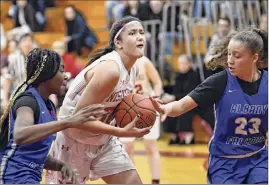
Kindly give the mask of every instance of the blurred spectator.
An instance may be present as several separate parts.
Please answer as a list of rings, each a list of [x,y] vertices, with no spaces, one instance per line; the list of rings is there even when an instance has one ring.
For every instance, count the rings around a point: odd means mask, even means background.
[[[0,77],[3,73],[4,68],[6,68],[8,63],[7,60],[7,56],[4,52],[5,49],[7,44],[7,40],[5,34],[2,24],[0,22],[0,30],[1,28],[0,32],[1,30],[0,34],[2,35],[0,35],[1,41],[0,39],[1,43],[1,47],[0,50],[1,48],[0,61],[1,63],[0,64],[1,66]]]
[[[79,63],[76,60],[74,56],[74,55],[66,53],[66,46],[64,42],[59,41],[55,41],[52,45],[52,50],[56,51],[62,58],[64,62],[65,66],[65,72],[69,72],[71,74],[71,78],[75,78],[79,72],[83,69],[83,66]]]
[[[90,51],[98,42],[98,40],[95,34],[89,27],[83,15],[74,7],[70,5],[65,8],[66,30],[66,37],[62,40],[66,43],[68,43],[68,52],[70,52],[75,51],[78,55],[82,54],[81,50],[83,46],[87,47]]]
[[[40,31],[43,30],[46,20],[45,11],[47,6],[46,1],[47,0],[28,0],[29,4],[31,4],[33,7],[35,11],[35,18],[38,23],[40,26]]]
[[[1,67],[0,72],[0,81],[1,79],[0,84],[0,103],[2,103],[3,99],[3,95],[2,97],[3,91],[3,80],[2,76],[5,72],[5,70],[7,67],[8,62],[6,54],[4,53],[4,49],[5,50],[7,41],[4,31],[2,24],[0,22],[0,28],[1,30],[0,34],[1,38],[0,42],[1,40],[1,46],[0,63]],[[0,116],[1,116],[3,112],[2,107],[0,110]]]
[[[178,71],[176,74],[175,85],[172,93],[175,97],[176,101],[182,98],[192,91],[196,86],[200,84],[200,80],[199,76],[191,67],[191,62],[189,58],[185,55],[180,55],[178,59]],[[193,141],[194,136],[192,128],[192,119],[194,115],[194,111],[190,111],[190,112],[184,114],[174,120],[175,124],[171,124],[170,127],[169,132],[172,132],[171,137],[170,144],[189,144],[194,141],[194,139]]]
[[[114,20],[117,20],[123,17],[124,10],[126,6],[127,2],[128,1],[122,0],[106,0],[105,3],[106,12],[107,28],[111,28],[112,25]]]
[[[169,9],[167,11],[168,17],[167,15],[167,20],[163,20],[163,16],[162,18],[162,22],[166,21],[166,27],[164,32],[160,32],[159,36],[158,34],[158,38],[161,42],[162,38],[165,44],[165,54],[166,56],[170,56],[172,55],[172,51],[173,45],[175,42],[176,41],[180,41],[183,39],[182,36],[179,31],[179,25],[181,24],[180,20],[180,16],[181,16],[183,12],[180,12],[180,7],[178,6],[175,7],[175,13],[173,16],[172,13],[173,5],[176,3],[172,2],[172,6],[167,8]],[[170,21],[174,18],[175,22]],[[162,12],[160,12],[159,15],[162,15]],[[174,25],[174,29],[172,29],[173,27],[173,23]],[[162,8],[163,10],[163,7]]]
[[[227,17],[223,17],[219,18],[217,26],[217,32],[212,36],[209,46],[209,51],[211,47],[219,43],[221,39],[222,39],[228,35],[230,33],[231,29],[231,23],[229,18]]]
[[[141,21],[148,20],[150,13],[150,9],[148,4],[144,3],[142,3],[138,0],[128,0],[127,3],[127,5],[124,11],[123,15],[126,16],[133,16],[139,18]]]
[[[1,105],[4,110],[6,106],[7,106],[9,98],[9,96],[17,86],[22,84],[25,79],[25,58],[34,47],[34,43],[33,40],[32,35],[28,34],[24,34],[21,38],[20,37],[18,50],[8,56],[8,62],[7,73],[3,75],[3,87],[4,85],[3,94],[2,93],[3,97],[2,105]]]
[[[199,115],[202,119],[201,124],[206,131],[211,137],[212,129],[210,125],[214,125],[214,118],[213,111],[213,107],[200,109],[202,108],[198,107],[197,108],[182,115],[176,118],[168,120],[167,131],[171,133],[171,136],[169,144],[190,144],[194,143],[194,136],[192,124],[194,116]],[[173,94],[176,100],[180,99],[187,95],[201,83],[200,81],[199,74],[195,71],[192,68],[191,60],[185,55],[180,55],[178,59],[178,71],[176,75],[175,85],[173,89]]]
[[[17,41],[13,39],[14,40],[10,40],[8,44],[8,54],[10,55],[16,51],[18,47],[18,42]]]
[[[262,30],[266,31],[267,33],[268,29],[268,16],[265,14],[264,13],[261,17],[259,28]]]
[[[20,27],[24,25],[28,25],[31,31],[34,32],[42,31],[42,25],[37,22],[35,11],[32,5],[30,4],[25,0],[21,0],[17,1],[17,7],[18,7],[15,13],[14,19],[15,17],[15,23],[14,27]]]

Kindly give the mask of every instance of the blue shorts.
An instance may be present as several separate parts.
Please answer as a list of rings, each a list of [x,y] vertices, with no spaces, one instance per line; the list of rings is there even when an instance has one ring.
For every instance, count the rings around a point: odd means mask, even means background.
[[[244,183],[251,184],[268,184],[268,147],[265,148],[258,153],[250,157],[237,159],[218,157],[210,155],[209,157],[208,180],[209,184],[240,184]]]

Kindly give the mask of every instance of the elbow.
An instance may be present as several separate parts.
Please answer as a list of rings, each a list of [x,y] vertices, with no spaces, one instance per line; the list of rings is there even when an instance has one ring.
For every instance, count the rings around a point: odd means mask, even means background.
[[[26,141],[26,135],[22,133],[24,132],[22,131],[15,131],[14,134],[14,141],[17,145],[21,145],[26,144],[27,139]]]

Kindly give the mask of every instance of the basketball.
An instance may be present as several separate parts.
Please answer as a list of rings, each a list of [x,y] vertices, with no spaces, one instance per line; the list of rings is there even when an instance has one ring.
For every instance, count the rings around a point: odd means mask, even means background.
[[[119,104],[115,110],[115,117],[117,125],[122,128],[126,126],[128,124],[133,120],[135,119],[136,115],[140,115],[139,121],[136,125],[137,128],[144,128],[149,127],[154,125],[156,118],[156,111],[153,106],[151,101],[148,97],[138,94],[131,94],[123,99],[121,103]]]

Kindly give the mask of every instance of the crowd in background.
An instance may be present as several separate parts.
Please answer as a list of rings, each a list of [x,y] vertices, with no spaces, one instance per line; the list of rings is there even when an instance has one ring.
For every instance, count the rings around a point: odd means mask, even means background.
[[[231,20],[229,16],[228,1],[223,1],[216,6],[216,10],[212,9],[212,1],[183,1],[179,1],[175,9],[167,8],[168,16],[163,17],[164,5],[173,1],[153,0],[115,0],[111,1],[107,0],[104,3],[107,22],[103,29],[109,29],[114,21],[123,17],[129,15],[139,18],[141,21],[158,20],[167,24],[164,35],[161,31],[161,25],[157,25],[155,35],[150,31],[154,28],[149,27],[147,30],[147,39],[149,43],[153,36],[156,41],[155,46],[159,52],[161,40],[164,36],[165,43],[164,52],[165,56],[169,56],[173,55],[173,46],[175,42],[184,40],[184,34],[180,34],[183,22],[182,17],[197,18],[205,18],[205,20],[212,23],[217,19],[214,33],[209,41],[207,52],[210,52],[210,48],[235,29],[237,24],[237,18]],[[13,90],[18,84],[22,83],[25,76],[23,69],[25,58],[32,49],[40,46],[33,38],[34,32],[42,32],[46,23],[46,8],[57,6],[53,0],[13,0],[7,15],[13,23],[13,30],[4,30],[0,22],[1,33],[1,111],[6,107],[9,97]],[[76,60],[76,55],[80,56],[84,47],[91,51],[99,41],[93,30],[88,25],[84,15],[88,12],[81,12],[75,7],[70,5],[65,7],[65,37],[60,41],[55,41],[51,48],[60,54],[65,64],[65,69],[69,74],[70,79],[74,78],[84,67]],[[196,62],[186,54],[178,56],[178,68],[174,70],[173,83],[165,89],[170,95],[167,101],[181,98],[190,92],[202,82],[198,70],[191,65]],[[164,126],[165,130],[171,133],[171,139],[170,144],[190,144],[194,142],[191,123],[194,115],[199,114],[203,119],[203,121],[208,122],[212,128],[204,127],[208,134],[211,134],[214,123],[213,112],[213,108],[209,110],[195,110],[180,118],[165,120],[177,122],[173,128]],[[259,27],[267,32],[268,24],[268,18],[263,6],[261,8],[261,16],[257,22]],[[148,43],[147,54],[149,56],[152,49]],[[205,77],[209,76],[213,73],[206,70]],[[59,97],[54,97],[54,102],[58,103]],[[190,9],[190,2],[193,2],[193,10]],[[235,18],[239,13],[234,9]],[[175,27],[171,24],[171,20],[175,21]],[[215,17],[214,12],[221,12]],[[168,75],[171,74],[170,68]]]

